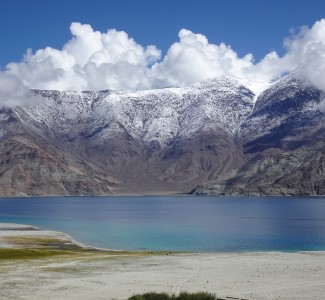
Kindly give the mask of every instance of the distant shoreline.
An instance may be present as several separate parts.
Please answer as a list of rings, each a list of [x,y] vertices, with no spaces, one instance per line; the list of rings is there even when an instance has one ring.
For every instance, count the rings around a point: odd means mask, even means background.
[[[165,198],[174,197],[180,197],[178,198],[187,197],[210,198],[228,198],[226,197],[233,198],[260,198],[264,199],[269,198],[324,198],[325,201],[325,195],[229,195],[207,194],[195,194],[178,193],[174,194],[143,194],[145,195],[139,194],[122,194],[100,195],[31,195],[9,196],[0,196],[0,200],[9,198],[12,199],[23,198],[28,199],[33,198],[37,199],[44,198],[54,198],[58,197],[63,198],[79,198],[77,197],[84,198],[120,198],[125,197],[129,198],[138,197],[148,198],[153,197],[153,198],[158,197],[167,197]]]

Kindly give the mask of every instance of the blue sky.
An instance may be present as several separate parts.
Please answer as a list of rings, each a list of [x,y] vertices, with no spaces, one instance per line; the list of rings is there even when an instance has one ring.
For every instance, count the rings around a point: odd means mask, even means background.
[[[60,49],[71,37],[69,29],[71,22],[79,22],[89,24],[96,30],[106,32],[110,27],[125,31],[139,43],[144,46],[154,44],[164,52],[178,39],[177,34],[180,29],[185,28],[197,33],[202,33],[208,38],[210,43],[220,44],[221,41],[229,45],[241,56],[251,52],[257,61],[272,50],[276,50],[279,54],[283,53],[283,39],[288,36],[290,28],[296,28],[304,25],[311,26],[318,20],[325,16],[325,1],[254,1],[214,1],[210,0],[192,1],[171,0],[157,1],[118,0],[113,1],[95,0],[90,1],[80,0],[58,0],[54,1],[34,0],[30,1],[20,0],[1,0],[0,5],[1,16],[0,21],[1,53],[0,58],[0,66],[4,66],[10,61],[19,61],[28,48],[35,50],[49,46]]]
[[[40,89],[71,90],[142,90],[156,88],[186,86],[210,78],[230,75],[258,95],[274,81],[295,70],[297,76],[307,84],[311,85],[325,92],[325,1],[316,0],[304,1],[275,1],[249,0],[224,1],[210,0],[191,1],[171,0],[160,1],[152,0],[118,0],[112,1],[58,0],[54,1],[34,0],[0,0],[0,36],[1,40],[0,65],[0,105],[10,106],[25,103],[31,88]]]

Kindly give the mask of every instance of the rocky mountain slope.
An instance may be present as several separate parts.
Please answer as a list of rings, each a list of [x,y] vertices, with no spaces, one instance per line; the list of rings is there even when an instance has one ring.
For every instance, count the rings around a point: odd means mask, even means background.
[[[54,137],[51,132],[37,123],[27,118],[21,109],[17,108],[15,109],[4,109],[0,111],[0,126],[1,130],[0,151],[0,189],[1,195],[7,196],[18,195],[49,195],[58,194],[62,195],[85,194],[91,194],[97,192],[103,194],[111,194],[110,187],[116,185],[116,182],[109,180],[109,176],[93,171],[89,164],[75,156]]]
[[[255,95],[235,79],[228,77],[210,79],[187,87],[140,91],[97,91],[67,92],[32,90],[40,99],[39,104],[0,110],[0,195],[94,195],[121,194],[159,194],[192,192],[198,194],[263,195],[315,195],[324,194],[325,177],[324,171],[325,115],[320,109],[321,92],[303,84],[293,73],[273,84],[254,101]]]
[[[238,141],[242,145],[244,154],[248,161],[240,167],[223,176],[217,176],[217,179],[195,188],[191,193],[201,194],[246,195],[325,195],[324,155],[325,147],[325,114],[319,110],[321,95],[319,91],[305,85],[295,77],[295,74],[291,74],[272,85],[259,96],[252,112],[240,126],[238,130]]]
[[[319,141],[298,148],[294,150],[267,156],[260,155],[251,160],[240,168],[220,177],[212,183],[201,185],[192,191],[193,194],[241,195],[325,195],[325,141]]]
[[[272,148],[277,148],[283,150],[291,150],[310,142],[320,139],[325,139],[325,133],[324,114],[319,109],[321,95],[320,91],[304,85],[301,81],[297,79],[293,73],[280,80],[272,85],[259,96],[252,112],[246,120],[241,125],[238,131],[238,136],[244,148],[244,153],[257,153]]]
[[[243,164],[245,159],[236,137],[238,128],[252,110],[254,94],[248,89],[232,78],[223,77],[209,80],[188,87],[143,91],[112,91],[84,92],[32,91],[43,99],[38,105],[0,110],[0,186],[2,195],[30,194],[98,194],[121,193],[156,193],[187,192],[197,185],[215,178]]]

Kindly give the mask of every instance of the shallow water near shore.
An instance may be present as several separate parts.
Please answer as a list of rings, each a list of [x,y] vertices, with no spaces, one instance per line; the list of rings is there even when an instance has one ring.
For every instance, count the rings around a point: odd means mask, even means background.
[[[24,198],[0,198],[0,222],[5,222],[26,224],[67,233],[79,241],[91,246],[112,249],[135,250],[155,250],[209,252],[264,251],[298,251],[325,250],[325,197],[197,197],[193,196],[175,197],[171,196],[167,197],[121,197],[46,197]]]

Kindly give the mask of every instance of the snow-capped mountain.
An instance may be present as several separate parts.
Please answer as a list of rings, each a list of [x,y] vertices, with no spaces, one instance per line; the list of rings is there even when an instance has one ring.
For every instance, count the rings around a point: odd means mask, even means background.
[[[86,166],[87,170],[114,183],[110,188],[120,192],[140,192],[188,191],[194,186],[240,165],[245,160],[235,140],[234,136],[239,126],[252,110],[254,94],[234,79],[226,77],[207,80],[184,88],[169,88],[157,90],[137,91],[62,92],[33,90],[33,93],[43,98],[38,105],[26,107],[17,107],[11,110],[3,111],[2,142],[18,135],[26,137],[47,153],[52,145],[56,149],[51,152],[64,153],[67,166],[73,160],[73,166],[79,162]],[[90,193],[99,193],[90,187]],[[9,118],[16,121],[10,125]],[[87,174],[77,168],[79,173]],[[72,192],[67,188],[66,193]]]
[[[212,79],[184,88],[170,88],[142,91],[115,91],[85,92],[32,91],[46,99],[43,104],[36,107],[29,107],[23,109],[32,119],[53,129],[61,136],[68,139],[72,139],[79,135],[90,135],[96,138],[96,142],[104,141],[109,136],[114,136],[119,132],[127,132],[133,137],[139,139],[147,145],[153,142],[158,142],[161,146],[165,146],[172,141],[178,138],[189,137],[199,129],[217,126],[226,130],[230,134],[234,134],[240,124],[251,110],[253,103],[252,99],[253,93],[233,79],[226,77]]]
[[[324,137],[324,113],[319,111],[320,92],[304,86],[293,74],[271,85],[254,101],[255,95],[235,79],[228,77],[214,78],[187,87],[140,91],[98,91],[68,92],[32,90],[41,99],[36,105],[0,110],[0,188],[3,194],[62,194],[157,193],[188,192],[196,186],[222,177],[239,168],[244,168],[247,161],[276,153],[294,149]]]
[[[319,109],[321,97],[320,91],[307,86],[292,73],[284,78],[273,84],[258,97],[252,112],[245,121],[241,124],[238,135],[245,148],[245,153],[256,153],[271,148],[277,148],[283,150],[292,150],[307,143],[319,139],[325,138],[325,119],[324,114]]]
[[[249,160],[237,169],[195,189],[192,193],[206,194],[247,195],[325,195],[325,113],[320,110],[321,92],[311,87],[307,86],[300,80],[293,73],[273,84],[258,97],[252,112],[240,126],[238,133],[238,137],[242,146],[245,157]]]

